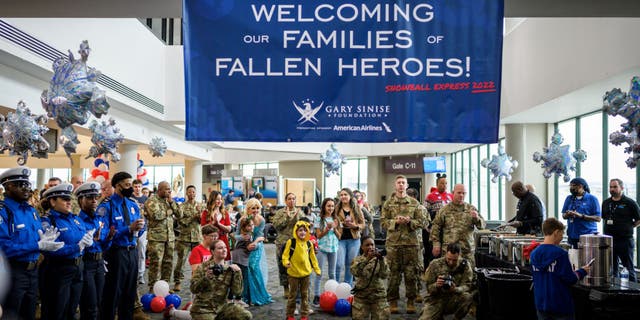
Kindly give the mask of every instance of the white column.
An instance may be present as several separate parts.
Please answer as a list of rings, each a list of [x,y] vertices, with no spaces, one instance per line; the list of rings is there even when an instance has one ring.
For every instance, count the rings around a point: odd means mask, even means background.
[[[82,170],[81,166],[82,156],[78,154],[74,154],[70,156],[73,162],[73,163],[71,167],[71,177],[77,176],[81,176],[82,178]]]
[[[203,192],[202,182],[203,170],[203,161],[195,160],[185,160],[184,164],[185,168],[185,177],[184,181],[185,181],[184,187],[185,199],[186,197],[186,187],[193,184],[196,188],[196,199],[200,199],[200,196]]]
[[[109,166],[110,177],[112,177],[115,173],[123,171],[128,172],[135,179],[137,174],[138,160],[137,161],[138,148],[138,144],[122,144],[118,145],[118,153],[120,153],[121,157],[119,162],[110,161]]]
[[[40,168],[38,168],[37,171],[37,177],[36,186],[32,187],[35,189],[37,188],[37,189],[41,190],[46,182],[48,181],[48,177],[46,174],[46,169]]]

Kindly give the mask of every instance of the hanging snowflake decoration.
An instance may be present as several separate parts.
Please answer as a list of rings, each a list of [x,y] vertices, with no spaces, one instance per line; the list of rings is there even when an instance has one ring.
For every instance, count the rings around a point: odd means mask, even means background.
[[[120,155],[117,151],[117,144],[124,141],[124,136],[115,125],[115,120],[111,119],[108,122],[103,120],[99,122],[94,120],[90,123],[89,128],[92,133],[92,137],[91,140],[94,145],[90,148],[89,153],[86,159],[93,157],[95,158],[102,154],[106,160],[107,155],[111,155],[111,161],[116,162],[120,161]]]
[[[9,150],[10,155],[18,155],[17,163],[20,165],[26,164],[29,151],[35,158],[47,158],[48,154],[49,144],[42,135],[49,131],[47,125],[47,116],[43,115],[37,116],[32,114],[30,110],[23,101],[19,101],[15,113],[9,112],[6,119],[0,114],[0,127],[2,131],[0,142],[0,153],[4,153],[5,150]]]
[[[619,89],[615,88],[605,94],[603,98],[603,107],[607,114],[614,116],[620,115],[628,120],[621,125],[621,130],[613,132],[609,136],[609,141],[614,145],[619,146],[625,143],[629,145],[624,148],[624,152],[632,155],[625,161],[629,168],[635,168],[640,160],[640,77],[635,76],[631,80],[630,90],[628,94],[623,92]]]
[[[153,137],[150,142],[149,145],[149,149],[151,153],[152,157],[163,157],[167,149],[167,146],[165,140],[161,137]]]
[[[339,175],[342,164],[346,163],[345,157],[340,154],[336,148],[335,144],[332,143],[329,148],[324,155],[320,155],[321,161],[324,165],[325,171],[325,176],[328,177],[334,174]]]
[[[488,158],[481,161],[481,165],[486,168],[488,168],[493,175],[492,182],[497,182],[500,177],[504,177],[508,181],[512,180],[511,174],[518,166],[518,162],[512,159],[512,157],[506,154],[503,146],[501,144],[498,148],[498,155],[492,155],[490,161]]]
[[[76,148],[79,141],[76,132],[71,125],[75,124],[82,125],[86,124],[91,113],[98,118],[107,113],[109,106],[104,91],[97,86],[97,81],[101,74],[99,71],[86,65],[89,54],[91,50],[86,40],[80,44],[80,60],[76,60],[70,50],[67,58],[57,58],[53,63],[53,70],[54,74],[50,82],[50,89],[42,91],[41,98],[42,105],[50,117],[53,117],[61,129],[60,143],[68,156],[76,152]]]
[[[579,149],[572,153],[569,152],[570,145],[561,145],[564,140],[561,134],[557,130],[552,137],[550,146],[543,148],[543,153],[535,152],[533,155],[533,161],[538,162],[542,162],[540,167],[544,168],[543,176],[548,179],[553,173],[557,176],[563,175],[563,181],[568,182],[571,180],[570,171],[575,171],[577,162],[583,162],[586,160],[587,156],[585,151]]]

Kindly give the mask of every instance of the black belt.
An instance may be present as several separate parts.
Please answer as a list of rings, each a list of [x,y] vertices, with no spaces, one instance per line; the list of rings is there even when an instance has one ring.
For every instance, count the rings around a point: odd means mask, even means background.
[[[129,246],[113,246],[114,249],[120,250],[124,250],[129,251],[136,250],[136,246],[135,245],[131,245]]]
[[[83,258],[86,262],[87,260],[92,261],[98,261],[103,259],[103,253],[101,252],[94,252],[96,253],[87,252],[86,254],[85,252]]]
[[[80,256],[76,258],[70,258],[50,257],[46,257],[45,260],[51,263],[61,264],[68,265],[73,265],[77,266],[81,264],[82,260],[82,256]]]
[[[30,271],[36,269],[37,265],[37,260],[35,261],[25,261],[9,260],[11,267],[22,270]]]

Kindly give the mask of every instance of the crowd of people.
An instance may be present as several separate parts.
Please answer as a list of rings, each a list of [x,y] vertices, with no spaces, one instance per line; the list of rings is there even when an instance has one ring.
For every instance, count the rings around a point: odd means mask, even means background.
[[[182,292],[185,260],[190,266],[192,278],[190,283],[191,303],[181,310],[167,305],[165,316],[176,319],[249,319],[253,316],[245,308],[273,303],[272,294],[267,290],[268,270],[265,248],[265,220],[260,194],[248,199],[237,215],[230,211],[235,203],[217,191],[212,191],[204,204],[196,201],[196,187],[187,186],[185,202],[179,204],[173,199],[169,182],[160,182],[154,195],[144,194],[141,182],[125,172],[117,172],[106,183],[84,182],[76,178],[67,184],[54,177],[36,198],[29,182],[30,168],[18,167],[0,173],[0,183],[5,189],[0,215],[0,247],[6,256],[11,272],[11,287],[3,305],[6,319],[35,319],[39,300],[41,319],[73,319],[79,310],[82,319],[149,319],[142,310],[137,286],[147,284],[151,293],[158,281],[173,282],[172,292]],[[269,218],[277,233],[275,241],[279,282],[286,298],[286,319],[291,320],[298,314],[306,320],[320,302],[323,277],[353,285],[352,319],[388,319],[391,314],[401,313],[399,301],[405,300],[406,314],[420,313],[420,319],[440,319],[448,313],[460,320],[474,309],[474,251],[472,237],[474,230],[484,228],[485,222],[477,208],[465,202],[466,186],[457,183],[449,194],[446,174],[437,176],[436,185],[422,203],[416,191],[408,187],[407,178],[399,174],[394,180],[394,191],[380,208],[380,226],[386,233],[385,250],[376,249],[371,214],[362,192],[344,188],[333,198],[323,199],[318,214],[297,207],[295,193],[285,194],[285,206]],[[588,265],[574,272],[565,266],[566,255],[556,247],[564,234],[564,225],[553,218],[544,221],[545,209],[538,197],[519,180],[511,185],[513,195],[519,199],[515,217],[507,223],[521,234],[543,234],[546,240],[531,256],[537,309],[540,320],[571,313],[564,301],[570,297],[557,279],[575,282],[589,271]],[[635,201],[623,195],[623,182],[617,178],[610,181],[610,197],[600,206],[583,178],[575,178],[570,182],[571,194],[565,201],[561,214],[568,220],[568,241],[575,246],[581,235],[596,231],[596,222],[605,219],[604,232],[613,236],[616,273],[618,258],[627,269],[632,270],[632,230],[640,224],[640,211]],[[400,297],[400,285],[404,281],[405,298]],[[424,302],[422,310],[416,310],[419,302]],[[564,266],[561,270],[551,264]]]

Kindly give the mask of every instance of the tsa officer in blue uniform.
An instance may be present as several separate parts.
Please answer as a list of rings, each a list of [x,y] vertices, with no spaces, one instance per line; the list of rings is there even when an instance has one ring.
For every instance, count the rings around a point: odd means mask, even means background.
[[[5,190],[5,201],[0,203],[0,248],[7,258],[11,272],[11,287],[3,304],[6,319],[24,319],[28,320],[35,319],[36,297],[38,288],[37,263],[40,251],[54,251],[59,249],[63,246],[63,242],[56,242],[57,232],[53,227],[43,232],[41,221],[38,212],[27,202],[31,193],[31,186],[29,181],[30,169],[26,167],[19,167],[4,171],[0,176],[0,182]]]
[[[83,259],[84,264],[82,293],[80,303],[81,319],[98,319],[99,309],[105,282],[105,270],[104,266],[103,253],[109,246],[114,233],[115,233],[115,228],[111,233],[108,227],[108,222],[105,216],[96,214],[101,188],[100,183],[94,181],[82,184],[74,191],[80,208],[79,217],[87,230],[96,229],[93,237],[94,241],[93,245],[85,248]]]
[[[42,218],[42,224],[45,228],[51,226],[56,227],[60,234],[58,240],[64,242],[64,246],[57,251],[44,254],[45,258],[42,264],[40,289],[42,304],[42,319],[54,319],[65,320],[74,318],[80,299],[82,288],[82,256],[85,249],[93,244],[93,234],[96,229],[87,229],[79,217],[72,214],[71,204],[72,184],[65,183],[60,185],[50,188],[43,193],[43,209],[49,210],[49,215]]]
[[[130,199],[133,193],[132,176],[126,172],[119,172],[112,176],[111,183],[114,189],[114,193],[109,200],[102,203],[98,206],[97,215],[105,216],[108,222],[109,230],[113,230],[114,233],[110,248],[105,255],[108,271],[106,275],[105,288],[103,294],[101,314],[103,320],[114,320],[117,309],[118,320],[132,320],[134,311],[134,303],[137,298],[137,280],[138,260],[136,246],[138,236],[144,232],[144,220],[141,215],[137,203]]]

